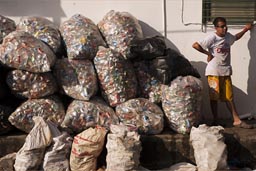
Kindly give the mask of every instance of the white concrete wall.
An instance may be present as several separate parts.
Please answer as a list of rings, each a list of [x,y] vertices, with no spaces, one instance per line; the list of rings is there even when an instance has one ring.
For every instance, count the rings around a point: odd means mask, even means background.
[[[160,34],[167,37],[167,45],[181,52],[198,70],[203,77],[202,79],[205,87],[203,101],[202,114],[206,119],[211,117],[208,99],[207,86],[204,75],[204,71],[206,64],[206,56],[194,50],[191,46],[193,42],[204,37],[215,30],[209,27],[203,32],[201,24],[202,8],[202,0],[0,0],[0,14],[7,16],[18,22],[20,17],[34,15],[46,17],[53,20],[57,25],[69,18],[73,15],[79,13],[91,19],[96,23],[100,21],[105,14],[110,10],[123,11],[129,12],[139,20],[145,36],[150,36]],[[251,32],[247,32],[244,37],[233,45],[232,50],[233,79],[235,99],[237,109],[240,114],[256,111],[255,97],[256,97],[256,77],[254,73],[256,66],[256,51],[254,46],[256,41],[255,31],[254,28]],[[230,117],[229,113],[224,104],[221,104],[219,113],[225,118]],[[230,32],[235,34],[243,28],[241,27],[229,28]]]

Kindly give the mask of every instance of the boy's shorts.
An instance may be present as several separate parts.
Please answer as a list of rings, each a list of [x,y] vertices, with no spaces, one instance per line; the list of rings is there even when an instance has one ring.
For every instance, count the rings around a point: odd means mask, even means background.
[[[228,101],[232,101],[233,99],[233,95],[232,84],[231,77],[229,76],[207,76],[209,88],[209,92],[210,100],[215,100]]]

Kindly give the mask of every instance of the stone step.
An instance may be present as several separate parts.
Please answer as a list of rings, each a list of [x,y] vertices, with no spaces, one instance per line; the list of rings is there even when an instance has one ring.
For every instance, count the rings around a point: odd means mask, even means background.
[[[142,136],[141,140],[143,148],[141,154],[141,165],[146,168],[154,170],[159,169],[167,168],[174,164],[181,162],[187,162],[195,165],[194,151],[192,146],[189,140],[189,135],[176,134],[172,132],[167,131],[160,135],[148,136]],[[256,169],[256,129],[244,129],[231,127],[229,128],[225,128],[224,134],[225,142],[227,146],[228,154],[228,158],[227,160],[230,167],[237,168],[247,168]]]
[[[181,162],[187,162],[191,163],[195,165],[194,152],[192,146],[189,141],[189,135],[184,135],[175,133],[172,131],[167,129],[162,133],[158,135],[141,135],[142,148],[140,162],[142,166],[148,169],[153,170],[157,170],[170,167],[172,165]],[[237,168],[243,168],[247,167],[252,169],[256,169],[256,128],[252,129],[245,129],[230,127],[225,127],[224,134],[228,152],[228,162],[230,166]],[[0,136],[0,157],[13,152],[17,152],[21,148],[25,141],[26,136],[27,135],[21,132],[17,131],[10,134]],[[106,148],[100,158],[99,164],[100,166],[105,164]]]

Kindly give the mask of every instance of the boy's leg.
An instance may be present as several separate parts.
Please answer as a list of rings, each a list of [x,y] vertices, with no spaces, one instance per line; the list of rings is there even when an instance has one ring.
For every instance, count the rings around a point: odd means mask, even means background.
[[[237,112],[237,111],[233,98],[233,92],[231,78],[230,76],[228,77],[223,77],[223,83],[221,88],[222,92],[221,94],[223,95],[222,98],[222,99],[227,101],[226,102],[227,107],[232,115],[233,119],[233,125],[238,127],[245,128],[253,128],[253,126],[251,125],[246,124],[245,122],[241,121]]]
[[[219,92],[220,94],[219,89],[219,77],[217,76],[207,76],[208,81],[209,91],[210,104],[211,110],[213,117],[213,121],[214,123],[212,124],[216,124],[218,119],[218,106]]]
[[[228,102],[227,100],[226,105],[232,115],[233,119],[233,125],[236,125],[241,123],[241,121],[239,117],[237,112],[236,107],[233,100],[229,101]]]
[[[232,114],[233,118],[233,126],[241,128],[252,129],[253,127],[253,125],[250,125],[246,123],[243,121],[241,121],[239,117],[234,103],[233,100],[231,101],[227,101],[227,103],[226,103],[228,107],[228,108]]]
[[[225,77],[222,77],[222,85],[224,85],[220,88],[222,88],[222,99],[226,101],[226,105],[228,109],[232,115],[233,120],[233,124],[239,124],[241,121],[239,117],[237,112],[236,107],[233,100],[233,91],[231,77],[229,76]]]

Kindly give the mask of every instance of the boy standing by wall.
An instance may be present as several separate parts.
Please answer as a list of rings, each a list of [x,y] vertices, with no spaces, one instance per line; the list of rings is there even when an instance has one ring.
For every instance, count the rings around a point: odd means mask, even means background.
[[[252,28],[252,24],[247,24],[242,31],[234,35],[228,32],[227,23],[225,18],[221,17],[214,18],[213,24],[216,31],[203,39],[194,43],[192,47],[202,53],[208,55],[207,59],[208,63],[206,69],[205,74],[208,80],[210,101],[211,109],[213,115],[214,123],[218,122],[217,121],[218,115],[218,101],[225,101],[228,108],[232,115],[233,119],[233,125],[236,127],[245,128],[249,129],[254,127],[240,120],[234,103],[232,85],[231,77],[232,73],[232,67],[230,63],[231,54],[230,53],[230,48],[233,43],[241,38],[246,32]]]

